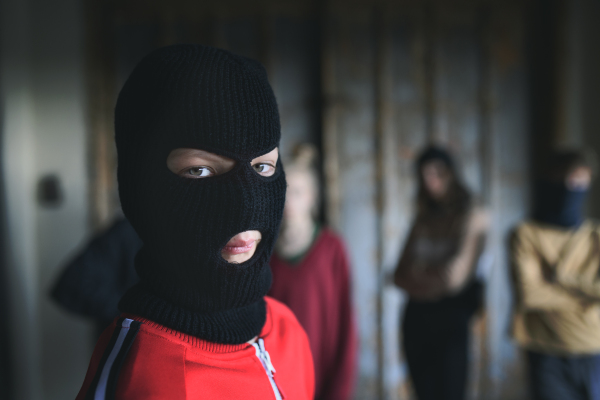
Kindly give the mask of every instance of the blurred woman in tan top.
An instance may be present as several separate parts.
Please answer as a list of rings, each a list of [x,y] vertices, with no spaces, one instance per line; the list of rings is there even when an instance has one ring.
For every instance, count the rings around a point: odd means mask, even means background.
[[[600,224],[583,218],[584,201],[591,183],[593,164],[581,152],[561,151],[550,156],[542,178],[536,184],[533,219],[518,226],[511,240],[512,270],[515,285],[516,301],[513,323],[513,337],[527,352],[532,393],[534,400],[600,400]]]
[[[418,212],[394,276],[395,284],[407,292],[410,299],[405,309],[402,328],[404,350],[414,388],[419,400],[461,400],[465,398],[468,364],[469,322],[482,302],[482,285],[475,278],[475,267],[483,246],[488,224],[486,212],[474,206],[472,196],[458,178],[453,161],[447,151],[437,147],[430,147],[423,152],[417,161],[416,170],[419,179]]]

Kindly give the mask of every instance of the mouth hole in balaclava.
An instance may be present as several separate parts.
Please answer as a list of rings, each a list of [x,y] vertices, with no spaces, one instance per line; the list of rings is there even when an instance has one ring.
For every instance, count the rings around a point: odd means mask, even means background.
[[[263,236],[261,232],[257,230],[248,230],[234,235],[221,249],[221,257],[230,264],[243,264],[255,258],[261,249],[261,243],[263,239]]]

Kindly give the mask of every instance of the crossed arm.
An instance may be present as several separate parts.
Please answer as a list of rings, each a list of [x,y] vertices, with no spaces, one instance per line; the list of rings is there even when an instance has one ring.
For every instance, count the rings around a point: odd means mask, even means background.
[[[572,269],[558,270],[553,266],[547,264],[535,248],[530,238],[522,229],[517,229],[511,239],[511,257],[512,271],[517,297],[517,303],[519,307],[532,310],[543,310],[572,311],[579,310],[600,301],[600,279],[598,275],[600,264],[597,256],[592,252],[581,269]]]
[[[466,232],[461,242],[459,250],[455,256],[443,263],[430,263],[424,264],[415,253],[416,230],[413,226],[394,275],[394,283],[401,288],[408,292],[411,297],[418,300],[435,300],[445,295],[456,293],[461,290],[473,271],[473,267],[483,248],[487,231],[489,227],[489,220],[486,212],[482,210],[473,210],[468,218]]]

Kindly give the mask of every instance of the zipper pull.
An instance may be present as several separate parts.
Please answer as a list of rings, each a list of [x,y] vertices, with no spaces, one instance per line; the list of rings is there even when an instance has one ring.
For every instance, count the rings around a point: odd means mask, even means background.
[[[276,371],[272,363],[270,358],[270,354],[266,350],[264,343],[264,340],[261,338],[259,338],[259,347],[261,351],[261,354],[266,365],[270,373],[275,375]]]
[[[278,399],[285,400],[287,396],[285,394],[276,381],[275,375],[276,371],[271,361],[269,352],[265,348],[264,340],[260,337],[254,345],[257,351],[257,355],[261,361],[266,372],[272,382],[273,387],[274,385],[274,390],[276,390],[276,398]]]

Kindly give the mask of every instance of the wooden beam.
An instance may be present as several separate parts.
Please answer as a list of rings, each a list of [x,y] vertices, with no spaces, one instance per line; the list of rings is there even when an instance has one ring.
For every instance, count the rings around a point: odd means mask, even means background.
[[[93,229],[101,228],[109,222],[118,206],[118,201],[116,197],[116,154],[114,146],[113,115],[114,104],[116,97],[115,57],[113,20],[114,2],[110,1],[88,0],[85,3],[86,36],[85,41],[86,45],[85,62],[87,97],[87,120],[89,132],[88,147],[89,161],[89,173],[90,223]]]
[[[375,258],[377,279],[376,317],[377,331],[377,377],[376,398],[383,400],[385,391],[384,372],[384,352],[383,301],[385,278],[384,258],[385,248],[385,225],[383,220],[385,204],[385,185],[384,181],[385,167],[385,147],[387,142],[385,136],[385,108],[386,88],[390,88],[389,76],[386,72],[387,54],[389,50],[387,26],[387,21],[384,16],[384,10],[379,6],[374,6],[372,26],[375,31],[374,36],[374,43],[375,49],[373,74],[374,106],[375,133],[374,137],[375,161],[375,185],[376,239],[376,254]]]

